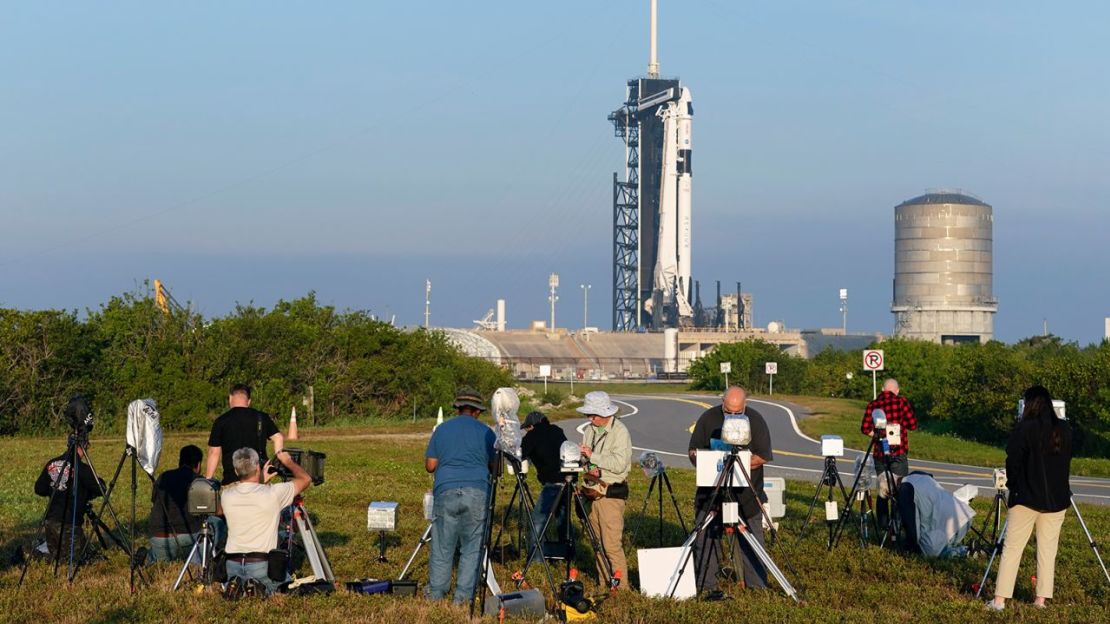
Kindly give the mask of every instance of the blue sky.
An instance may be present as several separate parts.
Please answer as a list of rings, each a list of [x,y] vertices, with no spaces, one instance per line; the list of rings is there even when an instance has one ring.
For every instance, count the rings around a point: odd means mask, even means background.
[[[408,325],[422,321],[424,278],[433,279],[433,322],[464,327],[504,296],[511,327],[547,316],[546,275],[561,273],[560,324],[581,325],[581,283],[591,283],[590,324],[609,326],[612,173],[621,167],[623,150],[604,117],[621,102],[624,81],[646,70],[647,0],[494,2],[192,3],[185,7],[139,3],[8,6],[0,23],[0,128],[0,306],[85,308],[156,276],[207,314],[223,314],[238,301],[265,305],[310,291],[339,307],[369,309]],[[694,273],[709,294],[716,279],[754,291],[757,323],[782,320],[794,328],[838,325],[837,288],[850,288],[849,329],[890,332],[894,205],[929,188],[954,187],[973,192],[995,207],[995,293],[1000,301],[996,335],[1007,341],[1040,332],[1045,317],[1052,332],[1085,343],[1099,339],[1110,308],[1110,258],[1105,224],[1110,195],[1110,81],[1107,76],[1109,6],[1095,2],[757,2],[660,0],[662,73],[683,79],[695,100]]]

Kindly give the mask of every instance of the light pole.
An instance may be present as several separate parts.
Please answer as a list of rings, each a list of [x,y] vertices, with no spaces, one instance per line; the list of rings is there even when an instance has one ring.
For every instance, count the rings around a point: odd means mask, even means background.
[[[556,292],[559,285],[559,276],[555,273],[551,273],[548,281],[550,292],[549,297],[551,321],[550,332],[555,333],[555,306],[558,299]]]
[[[841,306],[840,310],[842,314],[842,331],[845,336],[847,333],[847,322],[848,300],[848,290],[842,287],[839,291],[839,295]]]
[[[583,332],[585,332],[588,325],[588,295],[590,288],[593,286],[589,284],[581,284],[580,287],[583,291],[584,295],[583,328]]]

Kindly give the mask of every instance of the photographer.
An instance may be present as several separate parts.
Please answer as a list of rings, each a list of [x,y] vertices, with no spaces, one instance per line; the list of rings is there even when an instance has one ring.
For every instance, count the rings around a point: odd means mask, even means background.
[[[626,557],[623,550],[624,512],[626,500],[629,494],[627,479],[631,469],[632,445],[628,429],[614,417],[619,409],[606,392],[594,391],[584,396],[584,404],[576,410],[587,416],[590,422],[583,434],[583,441],[580,447],[583,456],[588,462],[587,471],[584,475],[584,492],[591,501],[588,520],[600,540],[603,552],[596,553],[599,583],[611,586],[612,580],[606,575],[602,557],[607,558],[615,578],[620,580],[619,588],[625,588],[628,581]]]
[[[178,468],[164,471],[154,483],[151,500],[153,504],[149,521],[150,545],[147,562],[179,560],[187,556],[195,541],[193,522],[187,510],[188,489],[199,472],[203,456],[201,449],[194,445],[187,445],[180,450]]]
[[[428,598],[439,600],[445,597],[449,589],[455,555],[458,550],[458,571],[453,602],[461,605],[472,600],[477,579],[490,484],[490,473],[494,466],[496,437],[492,429],[477,420],[485,409],[481,397],[475,389],[464,388],[457,394],[453,406],[459,413],[435,429],[427,446],[425,457],[425,470],[434,475],[434,522],[429,557],[429,580],[425,591]]]
[[[723,450],[727,447],[722,440],[722,431],[726,419],[747,417],[751,430],[751,441],[749,447],[751,454],[750,470],[751,487],[731,488],[731,498],[739,503],[740,511],[751,535],[761,544],[763,543],[763,520],[759,502],[766,502],[763,486],[763,466],[773,459],[770,432],[760,412],[747,406],[747,394],[744,388],[733,385],[724,392],[721,404],[705,411],[696,423],[689,442],[689,459],[696,467],[698,450]],[[719,512],[708,528],[702,532],[695,546],[695,560],[705,567],[698,570],[698,578],[703,585],[697,590],[711,598],[722,598],[717,577],[722,564],[721,559],[723,526]],[[745,586],[752,588],[767,588],[767,571],[745,540],[740,540],[742,559],[733,548],[732,568],[742,565]],[[695,499],[695,525],[700,524],[712,509],[713,487],[697,487]]]
[[[563,479],[561,473],[560,446],[568,439],[561,428],[550,423],[541,412],[532,412],[527,415],[522,427],[526,432],[522,441],[522,457],[530,462],[536,469],[536,477],[542,487],[536,500],[532,515],[532,522],[537,532],[541,530],[552,508],[559,504],[560,508],[554,517],[552,526],[560,537],[565,535],[566,511],[558,499]],[[529,557],[542,555],[544,535],[532,535],[533,547],[529,549]]]
[[[1005,609],[1005,600],[1012,597],[1022,553],[1032,531],[1036,529],[1037,572],[1035,606],[1044,609],[1046,600],[1053,595],[1055,562],[1060,531],[1071,497],[1069,478],[1072,446],[1072,433],[1067,423],[1055,413],[1051,393],[1042,386],[1033,386],[1023,393],[1024,405],[1021,419],[1012,431],[1007,447],[1006,474],[1009,492],[1007,525],[997,579],[994,600],[986,604],[989,609],[999,611]]]
[[[284,439],[271,417],[265,413],[251,408],[251,388],[244,384],[237,384],[231,388],[228,400],[230,409],[215,420],[211,429],[205,477],[211,480],[222,460],[223,470],[222,484],[226,485],[237,481],[236,473],[231,453],[224,453],[224,449],[251,448],[255,450],[261,462],[267,461],[266,443],[269,439],[273,444],[275,455],[283,449]]]
[[[917,423],[912,407],[907,399],[900,396],[900,388],[897,380],[890,378],[884,381],[881,391],[874,401],[868,402],[861,424],[861,433],[869,437],[876,433],[872,413],[876,410],[882,410],[887,420],[887,428],[877,432],[880,439],[889,439],[889,456],[884,452],[881,444],[876,443],[873,453],[875,472],[884,481],[884,472],[888,471],[898,479],[909,474],[908,455],[909,447],[908,432],[916,430]],[[891,512],[888,497],[880,495],[876,503],[876,517],[880,527],[886,527]]]
[[[34,488],[37,495],[51,498],[45,517],[45,535],[51,559],[56,562],[64,553],[82,553],[87,540],[83,528],[86,512],[90,501],[102,495],[104,484],[95,477],[91,468],[85,461],[85,447],[77,444],[78,466],[72,466],[72,455],[69,451],[48,461],[41,471]]]
[[[276,549],[278,541],[278,528],[281,511],[293,502],[294,498],[312,484],[311,476],[292,459],[288,452],[277,451],[274,459],[286,467],[292,474],[292,480],[273,485],[267,483],[276,473],[268,461],[260,468],[258,453],[252,448],[241,448],[232,454],[233,466],[239,480],[223,489],[221,496],[221,506],[227,523],[228,531],[226,550],[228,579],[239,576],[245,580],[254,579],[261,583],[269,595],[276,591],[279,581],[271,579],[268,574],[270,552]]]

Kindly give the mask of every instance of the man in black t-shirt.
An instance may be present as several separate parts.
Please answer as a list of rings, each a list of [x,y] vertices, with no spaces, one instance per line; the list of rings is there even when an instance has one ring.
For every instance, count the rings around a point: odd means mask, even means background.
[[[763,489],[763,465],[773,459],[770,435],[766,422],[759,412],[747,406],[747,394],[743,388],[734,385],[725,392],[721,405],[709,409],[702,414],[696,423],[689,442],[689,458],[695,465],[698,450],[722,450],[726,447],[721,440],[722,430],[726,418],[747,416],[751,429],[751,442],[747,449],[751,451],[751,480],[754,487],[732,488],[732,498],[739,502],[740,512],[752,535],[759,543],[763,543],[762,519],[759,502],[767,502]],[[699,592],[716,592],[718,588],[717,575],[720,569],[721,539],[723,528],[718,507],[718,514],[714,521],[695,543],[695,560],[705,567],[698,570],[698,578],[702,583]],[[733,567],[742,562],[745,585],[750,588],[765,588],[767,584],[766,571],[746,540],[740,539],[741,558],[733,548]],[[696,515],[695,526],[699,526],[710,509],[713,487],[698,487],[695,500]]]
[[[152,508],[149,521],[150,539],[150,549],[148,553],[148,562],[178,560],[183,559],[189,552],[195,542],[195,534],[203,520],[191,517],[187,510],[188,489],[198,475],[203,455],[201,449],[194,445],[188,445],[179,450],[179,468],[165,471],[156,480],[152,492]]]
[[[557,500],[562,482],[561,470],[560,447],[567,439],[565,434],[561,428],[550,423],[541,412],[532,412],[526,416],[523,426],[527,433],[523,436],[521,448],[522,457],[527,460],[535,467],[537,479],[541,485],[541,490],[536,498],[531,520],[539,532],[551,510],[556,505],[561,506],[549,527],[548,535],[554,533],[560,540],[565,537],[566,514],[561,501]],[[538,553],[531,546],[528,554]],[[544,542],[533,537],[533,544],[537,541]]]
[[[272,440],[275,454],[283,449],[284,439],[271,417],[265,413],[251,408],[251,392],[249,386],[237,383],[231,390],[228,398],[230,409],[215,420],[210,435],[205,477],[209,479],[213,478],[217,468],[222,462],[223,468],[222,484],[226,485],[238,481],[231,455],[240,448],[253,448],[258,454],[263,465],[267,461],[266,440]]]
[[[77,452],[79,457],[77,466],[73,465],[72,454],[68,451],[62,455],[49,460],[43,468],[35,484],[35,494],[49,498],[55,490],[46,513],[45,535],[51,559],[68,557],[71,550],[78,556],[84,551],[86,539],[83,529],[86,508],[91,500],[102,496],[104,483],[98,480],[85,460],[85,449],[79,446]]]

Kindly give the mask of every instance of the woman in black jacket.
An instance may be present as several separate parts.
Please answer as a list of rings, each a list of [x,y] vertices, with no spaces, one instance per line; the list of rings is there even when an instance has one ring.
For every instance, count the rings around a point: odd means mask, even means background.
[[[986,605],[993,610],[1003,610],[1006,599],[1012,598],[1022,552],[1035,526],[1037,566],[1035,607],[1044,608],[1046,599],[1052,597],[1055,561],[1060,530],[1071,499],[1069,480],[1072,436],[1068,424],[1056,415],[1051,394],[1043,386],[1033,386],[1024,392],[1024,408],[1020,420],[1013,430],[1007,448],[1006,471],[1009,492],[1007,526],[997,579],[994,600]]]

